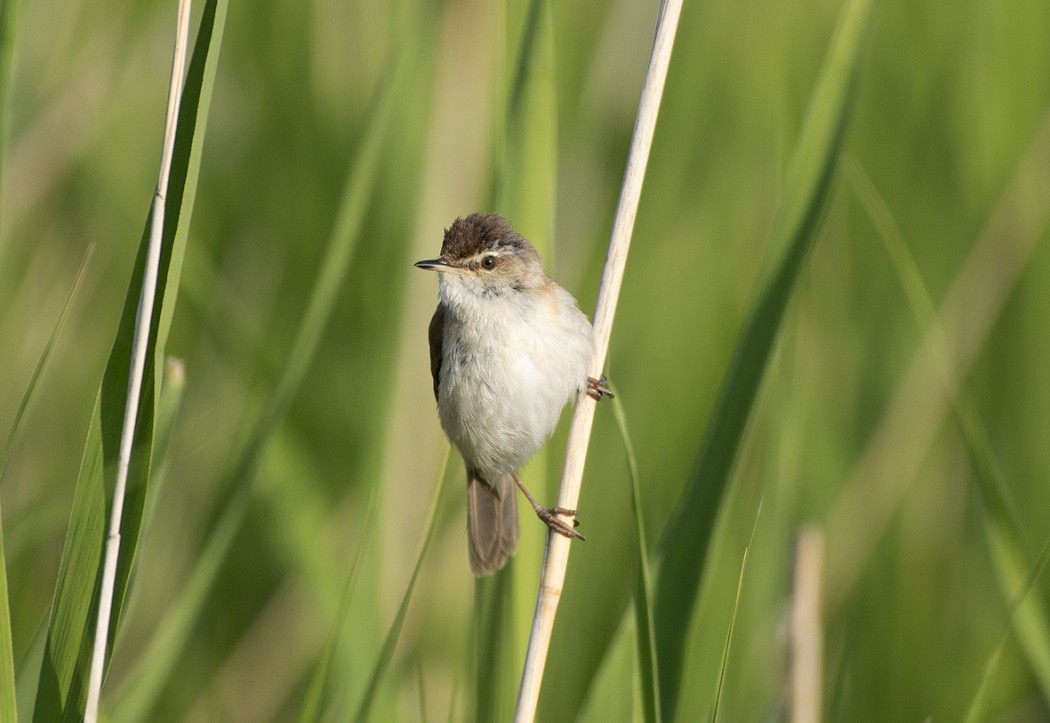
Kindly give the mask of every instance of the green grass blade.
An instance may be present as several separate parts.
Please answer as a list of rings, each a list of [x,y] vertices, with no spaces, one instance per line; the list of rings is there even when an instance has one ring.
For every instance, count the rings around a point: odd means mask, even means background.
[[[698,460],[665,533],[662,548],[663,565],[657,582],[654,613],[658,662],[661,675],[662,712],[672,717],[681,683],[684,648],[704,570],[704,560],[715,519],[784,316],[820,224],[821,215],[831,187],[852,104],[855,82],[871,7],[869,0],[853,0],[844,7],[807,115],[786,182],[782,210],[773,225],[771,250],[751,313],[735,349]]]
[[[156,443],[154,455],[155,459],[151,473],[152,477],[145,504],[144,519],[144,535],[155,509],[157,496],[163,480],[166,476],[170,460],[169,451],[183,401],[186,383],[184,362],[180,359],[170,358],[164,364],[163,378],[156,419]]]
[[[153,704],[175,667],[190,630],[194,625],[208,597],[212,583],[222,567],[226,552],[236,536],[247,505],[248,496],[241,496],[226,507],[226,514],[212,530],[208,544],[198,557],[192,574],[181,590],[180,596],[158,626],[157,631],[142,657],[143,661],[134,670],[120,690],[111,709],[112,720],[148,720]]]
[[[53,351],[84,279],[88,262],[94,247],[90,246],[81,263],[69,292],[15,414],[5,447],[0,458],[0,481],[2,481],[21,432],[25,418],[39,387],[39,382],[52,356]],[[0,511],[0,720],[16,720],[16,689],[6,570],[6,560],[3,549],[2,511]]]
[[[199,558],[180,596],[157,628],[157,632],[123,690],[114,710],[124,719],[135,720],[147,715],[173,669],[206,602],[208,595],[247,512],[250,488],[266,447],[302,383],[336,303],[356,250],[365,213],[368,208],[393,115],[397,80],[384,86],[362,139],[359,154],[349,172],[334,226],[305,314],[297,329],[290,357],[263,414],[255,424],[248,440],[238,456],[228,480],[226,497]]]
[[[17,721],[17,713],[15,674],[6,569],[6,558],[4,554],[3,541],[2,508],[0,508],[0,720],[7,721]]]
[[[497,175],[496,208],[510,219],[517,230],[532,241],[550,265],[555,212],[555,191],[557,151],[557,81],[555,70],[553,23],[550,0],[529,0],[521,26],[520,38],[508,90],[503,155]],[[522,3],[507,3],[508,26],[514,24],[511,14]]]
[[[119,327],[91,418],[54,598],[47,642],[33,717],[40,721],[78,719],[82,714],[92,641],[102,549],[123,420],[135,319],[145,264],[149,224],[147,220]],[[176,299],[180,270],[193,203],[211,88],[213,83],[226,4],[218,1],[206,5],[184,89],[168,186],[168,200],[153,316],[121,530],[122,546],[117,573],[110,630],[117,631],[137,547],[151,462],[159,370]]]
[[[19,0],[0,0],[0,188],[3,187],[5,161],[10,107],[9,99],[14,52],[14,36],[18,18]]]
[[[972,699],[965,718],[965,723],[979,723],[989,719],[986,713],[989,691],[994,674],[998,666],[1003,650],[1008,639],[1005,629],[1004,634],[1000,636],[992,652],[989,656],[985,664],[981,679]]]
[[[762,502],[760,499],[748,543],[743,552],[738,577],[738,583],[722,653],[718,674],[718,680],[715,693],[711,716],[712,723],[717,721],[728,664],[730,650],[739,609],[741,593],[750,550],[754,544],[754,540],[762,510]]]
[[[644,519],[641,509],[638,466],[628,429],[621,398],[618,394],[611,399],[613,414],[624,444],[629,473],[631,510],[633,514],[633,528],[638,567],[634,585],[634,607],[636,635],[636,657],[643,718],[648,723],[659,723],[662,719],[660,707],[658,670],[656,657],[652,603],[652,573],[649,562],[649,552],[645,534]]]
[[[716,723],[723,691],[730,650],[738,612],[741,592],[749,551],[749,547],[744,550],[741,563],[736,593],[729,624],[723,646],[723,650],[719,668],[718,677],[710,721]]]
[[[1046,608],[1042,599],[1037,595],[1026,594],[1031,584],[1025,582],[1026,575],[1037,574],[1045,563],[1045,558],[1034,567],[1035,573],[1029,573],[1033,569],[1017,540],[1000,520],[986,520],[986,533],[1001,593],[1007,599],[1017,598],[1016,611],[1010,618],[1016,633],[1018,642],[1027,659],[1030,670],[1038,683],[1045,702],[1050,700],[1050,630]]]
[[[985,711],[992,678],[996,670],[1011,629],[1016,627],[1015,618],[1025,605],[1025,601],[1033,597],[1030,593],[1050,558],[1050,542],[1044,548],[1036,563],[1011,604],[1007,617],[1003,624],[1002,629],[993,648],[986,661],[979,684],[972,699],[965,718],[966,723],[976,723],[987,719]],[[1023,635],[1023,630],[1017,630],[1018,636]]]
[[[230,478],[229,495],[238,495],[253,482],[263,451],[299,389],[314,357],[334,308],[356,252],[365,215],[371,200],[395,106],[396,89],[406,69],[403,62],[380,94],[361,142],[359,154],[349,172],[329,242],[303,318],[297,329],[290,354],[276,388],[237,462]]]
[[[1003,600],[1017,600],[1010,618],[1018,635],[1018,640],[1040,685],[1045,700],[1050,701],[1050,626],[1045,606],[1037,596],[1025,596],[1019,592],[1027,589],[1025,579],[1032,567],[1024,552],[1022,528],[1008,491],[1009,488],[973,399],[952,360],[951,351],[934,304],[916,263],[893,217],[878,191],[856,161],[852,159],[845,167],[851,185],[878,231],[906,295],[920,331],[933,338],[939,371],[949,389],[955,389],[950,400],[951,408],[970,458],[985,517],[985,531]]]
[[[322,699],[329,676],[336,649],[349,615],[351,596],[354,590],[364,551],[372,535],[378,508],[378,500],[379,488],[373,488],[355,554],[328,639],[308,688],[304,705],[299,717],[299,723],[308,723],[321,721]],[[444,478],[444,464],[440,475]]]
[[[92,255],[94,247],[92,244],[84,255],[69,292],[28,384],[15,414],[7,441],[0,457],[0,483],[4,478],[14,449],[22,432],[25,419],[39,388],[39,383],[50,361],[56,344],[84,280],[88,263]]]
[[[951,352],[943,328],[939,322],[936,308],[916,263],[890,211],[879,193],[855,159],[851,159],[845,165],[846,177],[877,230],[907,298],[919,330],[925,335],[932,335],[936,343],[937,362],[944,380],[954,380],[960,375],[951,358]],[[959,388],[952,396],[951,403],[955,418],[960,427],[975,470],[978,489],[988,512],[995,521],[1005,527],[1008,535],[1016,541],[1021,538],[1021,527],[1017,513],[1009,497],[1008,486],[996,460],[985,429],[976,411],[976,407],[965,384],[959,383]]]
[[[421,723],[426,723],[428,719],[427,713],[426,692],[425,683],[422,666],[417,661],[416,671],[417,684],[419,700],[418,719]]]
[[[499,572],[474,581],[474,616],[472,630],[475,672],[474,709],[473,720],[507,720],[512,717],[514,708],[513,687],[519,673],[515,664],[514,605],[513,585],[515,564],[513,562]]]
[[[19,662],[16,673],[16,695],[18,703],[17,716],[17,721],[28,721],[32,719],[39,677],[39,672],[43,658],[47,636],[46,619],[38,627],[27,650]]]
[[[369,720],[377,693],[394,654],[419,574],[436,527],[437,514],[447,485],[446,481],[447,455],[446,463],[442,465],[442,474],[424,525],[424,534],[417,559],[406,589],[383,645],[375,662],[367,685],[353,719],[357,723],[363,723]]]

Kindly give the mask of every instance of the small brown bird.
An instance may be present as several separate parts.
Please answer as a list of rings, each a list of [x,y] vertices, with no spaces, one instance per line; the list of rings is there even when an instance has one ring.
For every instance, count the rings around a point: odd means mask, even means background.
[[[609,393],[601,381],[587,377],[594,350],[591,325],[572,296],[549,277],[535,248],[499,214],[473,214],[456,220],[445,233],[439,258],[416,262],[415,267],[439,272],[439,302],[429,327],[431,369],[441,426],[465,460],[468,482],[468,543],[471,568],[477,577],[500,570],[515,550],[518,536],[518,516],[514,483],[522,490],[538,515],[550,527],[564,536],[585,539],[559,515],[574,517],[575,511],[539,506],[516,473],[542,446],[556,425],[565,404],[582,390],[597,400]]]

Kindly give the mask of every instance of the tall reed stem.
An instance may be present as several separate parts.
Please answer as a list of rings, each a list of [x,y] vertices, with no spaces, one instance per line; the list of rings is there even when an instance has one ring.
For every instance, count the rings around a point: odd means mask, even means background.
[[[143,282],[136,318],[124,418],[103,569],[85,712],[85,723],[96,723],[108,641],[117,566],[120,548],[120,530],[128,472],[137,419],[155,300],[169,176],[172,162],[176,128],[186,62],[190,8],[190,0],[179,0],[176,39],[174,49],[161,160],[157,186],[153,197],[150,234]]]
[[[644,82],[594,315],[595,356],[590,371],[593,377],[600,378],[608,350],[610,335],[659,109],[682,4],[682,0],[663,0],[660,7],[652,50]],[[549,531],[538,596],[514,718],[516,723],[531,723],[535,717],[541,683],[558,603],[563,589],[571,540]],[[577,506],[596,402],[585,394],[579,395],[570,424],[565,461],[558,500],[558,507],[574,510]]]

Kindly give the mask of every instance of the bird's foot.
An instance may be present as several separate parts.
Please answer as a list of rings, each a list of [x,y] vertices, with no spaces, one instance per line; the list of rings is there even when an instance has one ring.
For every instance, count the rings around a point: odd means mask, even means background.
[[[605,386],[608,382],[607,376],[603,375],[598,379],[588,376],[587,385],[587,395],[599,402],[605,396],[612,398],[616,396]]]
[[[576,511],[558,507],[546,508],[535,504],[534,509],[538,517],[552,530],[570,539],[575,538],[585,542],[586,537],[581,533],[574,529],[579,523],[575,517]],[[572,527],[558,516],[561,515],[572,518]]]
[[[513,479],[533,508],[538,517],[552,530],[570,539],[575,538],[585,542],[586,536],[574,529],[579,524],[575,517],[577,511],[559,507],[545,507],[539,504],[523,484],[518,475],[514,472]],[[559,515],[572,518],[571,526],[565,520],[560,519]]]

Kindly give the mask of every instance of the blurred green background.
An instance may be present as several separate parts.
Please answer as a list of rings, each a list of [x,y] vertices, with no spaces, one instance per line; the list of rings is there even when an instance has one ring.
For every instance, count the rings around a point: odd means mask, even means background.
[[[425,330],[436,299],[435,280],[410,264],[436,254],[444,229],[460,214],[496,208],[508,98],[524,4],[467,0],[438,3],[256,2],[230,4],[169,353],[185,361],[186,385],[104,697],[114,711],[154,660],[144,651],[189,579],[227,498],[232,469],[280,378],[319,271],[349,171],[362,154],[364,129],[384,96],[394,105],[384,132],[349,273],[306,379],[265,448],[234,543],[192,623],[168,646],[176,664],[134,720],[286,721],[298,716],[358,550],[362,560],[324,700],[333,721],[355,710],[415,563],[445,450],[431,391]],[[907,386],[931,327],[917,318],[886,239],[899,233],[935,306],[960,312],[944,326],[966,340],[949,351],[987,435],[1030,562],[1037,559],[1050,534],[1050,296],[1050,181],[1050,5],[1040,1],[884,2],[876,4],[840,173],[720,510],[689,640],[678,718],[700,721],[712,710],[744,547],[753,533],[719,708],[722,720],[775,720],[786,716],[787,634],[794,542],[800,526],[815,525],[827,534],[824,712],[829,720],[957,720],[985,681],[988,721],[1050,720],[1048,696],[1013,633],[992,673],[984,673],[1012,610],[999,585],[970,453],[933,374]],[[175,13],[172,4],[23,0],[16,15],[0,211],[0,432],[7,430],[87,249],[94,247],[84,281],[0,488],[16,666],[21,664],[48,612],[89,415],[112,340],[156,176]],[[685,4],[607,363],[633,435],[649,542],[655,547],[697,456],[727,362],[753,299],[790,156],[841,5],[827,0],[789,3],[712,1]],[[550,272],[591,312],[594,302],[656,16],[656,2],[551,3],[555,133],[544,141],[554,165],[549,224],[517,223],[544,250]],[[599,406],[580,506],[587,543],[574,545],[540,706],[540,720],[627,721],[634,717],[631,596],[635,559],[624,445],[610,410]],[[473,711],[474,585],[467,565],[462,463],[453,453],[435,528],[397,649],[376,697],[375,720],[461,720]],[[524,516],[508,627],[518,657],[523,656],[542,552],[543,525]],[[553,502],[564,440],[563,428],[526,475]],[[1045,602],[1050,586],[1044,575],[1032,593]]]

